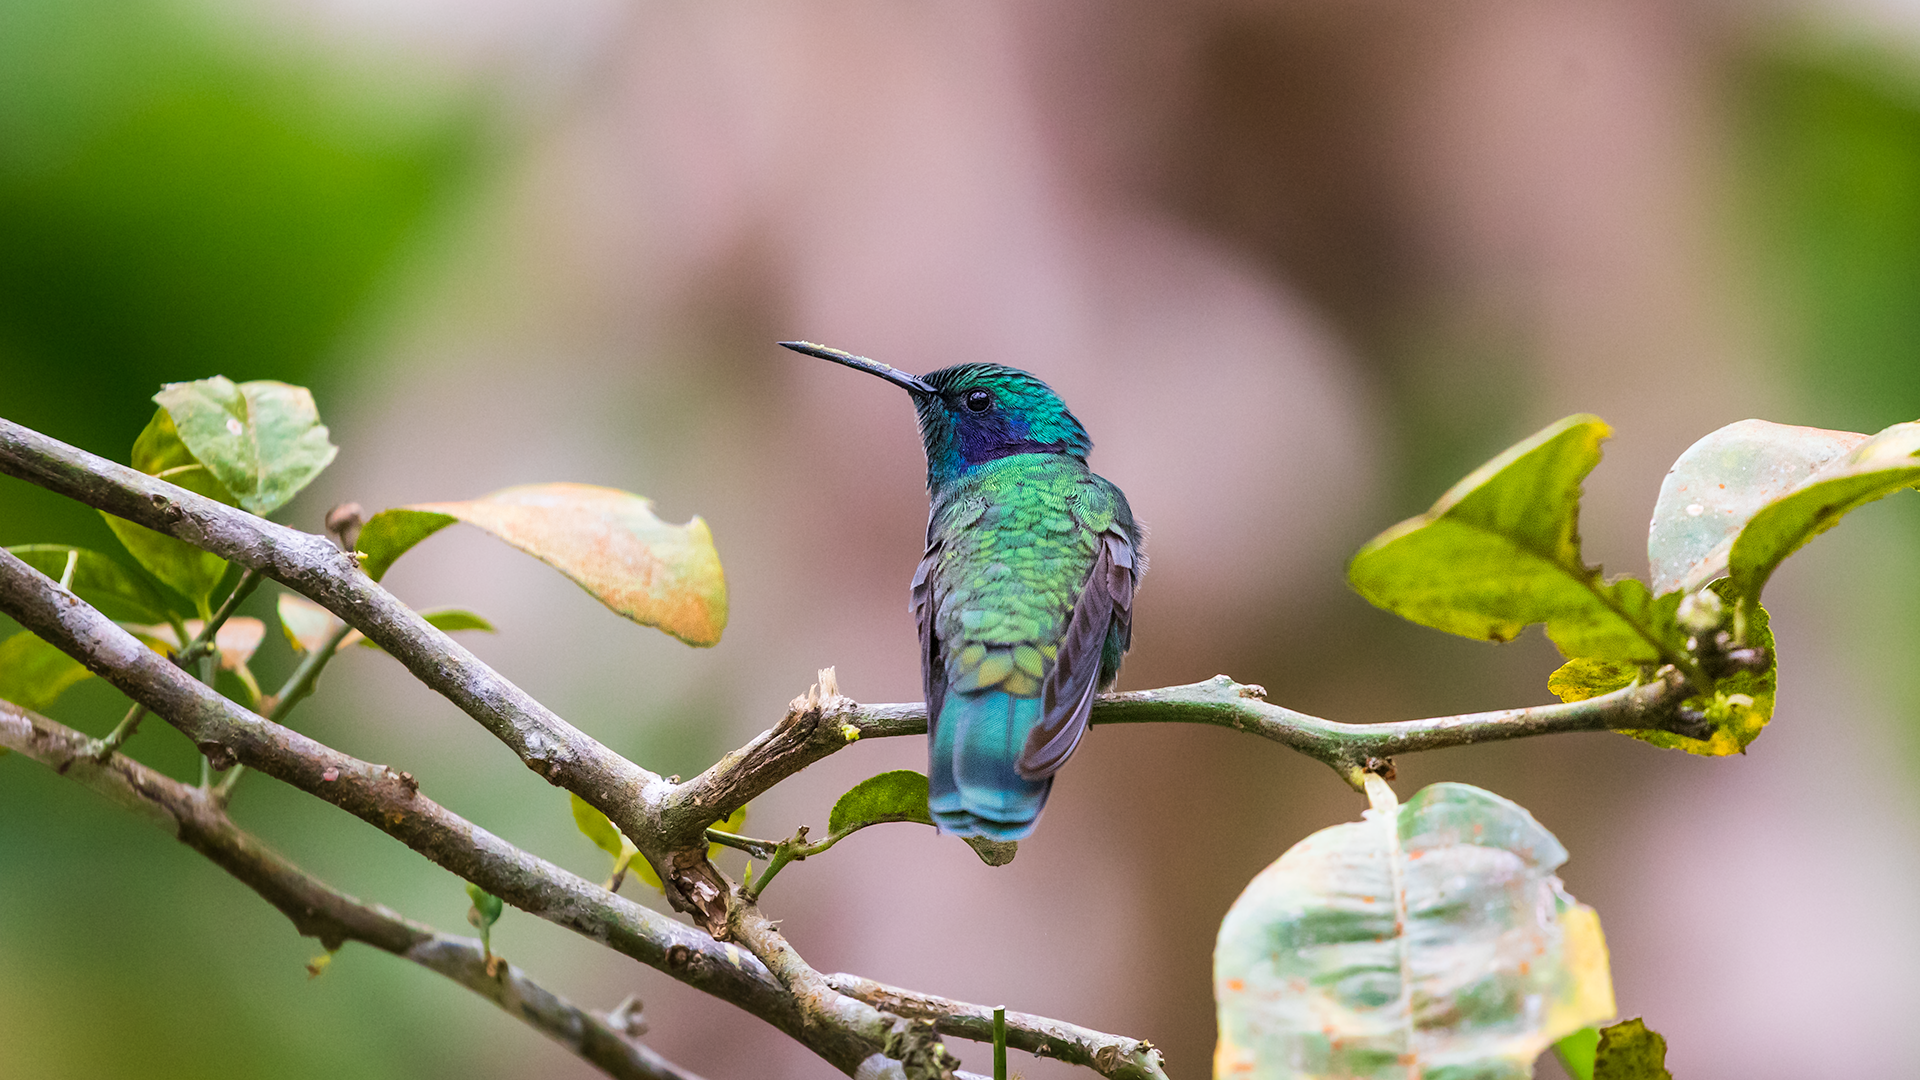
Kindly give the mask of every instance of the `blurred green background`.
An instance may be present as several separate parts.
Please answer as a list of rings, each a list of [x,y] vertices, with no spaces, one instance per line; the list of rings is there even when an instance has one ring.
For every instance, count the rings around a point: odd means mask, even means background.
[[[311,385],[344,453],[332,472],[280,517],[310,530],[336,499],[386,505],[551,479],[618,484],[712,521],[734,590],[735,627],[710,654],[622,625],[545,571],[470,536],[438,539],[392,580],[409,602],[470,604],[503,626],[481,654],[570,718],[656,770],[691,774],[765,723],[826,664],[871,701],[917,693],[903,599],[924,507],[907,410],[766,347],[811,336],[922,370],[985,352],[1052,378],[1100,440],[1095,460],[1157,529],[1129,687],[1232,674],[1323,716],[1378,720],[1540,701],[1552,654],[1537,635],[1497,651],[1402,625],[1341,590],[1344,555],[1504,446],[1562,413],[1597,410],[1620,429],[1588,497],[1587,540],[1615,572],[1640,570],[1639,531],[1666,463],[1698,435],[1744,415],[1870,432],[1920,413],[1920,24],[1891,30],[1854,8],[1383,0],[1283,4],[841,7],[779,12],[587,3],[393,6],[0,0],[0,415],[122,461],[161,382],[221,374]],[[1870,507],[1783,572],[1774,616],[1784,656],[1780,713],[1747,760],[1702,763],[1602,735],[1452,752],[1402,763],[1403,785],[1469,779],[1526,804],[1574,851],[1568,886],[1607,920],[1622,1008],[1669,1034],[1679,1076],[1897,1075],[1890,1024],[1911,1011],[1915,815],[1920,498]],[[1212,1051],[1206,958],[1219,917],[1248,876],[1306,833],[1360,809],[1323,770],[1217,732],[1096,732],[1024,858],[994,874],[919,833],[878,838],[785,873],[775,902],[815,964],[1152,1037],[1186,1076]],[[316,981],[302,966],[319,948],[200,857],[15,756],[0,761],[0,1077],[580,1075],[579,1065],[469,995],[392,958],[351,947]],[[295,725],[355,754],[410,769],[460,812],[590,877],[603,871],[559,795],[373,653],[343,659]],[[556,989],[602,1009],[639,990],[662,1051],[711,1077],[827,1074],[755,1023],[511,911],[494,940]],[[463,925],[460,883],[343,816],[254,776],[235,815],[329,881],[452,931]],[[0,479],[0,544],[55,540],[118,551],[96,513]],[[765,834],[818,818],[839,786],[922,753],[908,745],[867,750],[755,808]],[[96,680],[63,698],[53,715],[98,735],[125,706]],[[181,778],[197,768],[185,740],[150,721],[131,752]],[[271,638],[258,665],[270,685],[292,660]],[[854,928],[835,916],[854,903],[890,916]]]

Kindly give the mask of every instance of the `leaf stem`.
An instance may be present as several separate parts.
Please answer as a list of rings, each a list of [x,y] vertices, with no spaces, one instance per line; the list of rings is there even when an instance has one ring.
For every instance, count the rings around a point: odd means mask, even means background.
[[[276,694],[271,697],[272,708],[264,714],[269,721],[280,724],[298,703],[311,693],[318,677],[352,628],[341,622],[319,647],[308,653]],[[245,765],[236,765],[223,777],[213,795],[223,807],[230,799],[235,786],[245,770]]]
[[[111,732],[103,739],[94,741],[89,748],[89,754],[96,762],[104,762],[109,758],[136,732],[141,721],[148,713],[147,706],[136,702]]]
[[[1006,1010],[1004,1006],[995,1006],[993,1010],[993,1080],[1007,1080],[1007,1049]]]

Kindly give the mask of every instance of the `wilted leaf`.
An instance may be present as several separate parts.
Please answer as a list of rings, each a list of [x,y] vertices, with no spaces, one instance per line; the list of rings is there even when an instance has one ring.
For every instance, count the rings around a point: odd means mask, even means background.
[[[999,841],[981,837],[964,837],[965,841],[986,865],[996,867],[1012,863],[1017,853],[1018,841]]]
[[[875,824],[901,821],[935,825],[928,806],[929,788],[926,776],[913,770],[895,770],[867,778],[845,793],[836,802],[829,817],[829,834],[838,836]]]
[[[1568,661],[1550,675],[1547,688],[1564,702],[1573,702],[1593,698],[1631,685],[1639,675],[1640,666],[1612,661],[1579,658]]]
[[[247,664],[265,637],[265,626],[262,620],[246,616],[230,616],[214,634],[214,643],[219,653],[221,669],[238,673]],[[176,656],[180,648],[170,626],[129,624],[124,627],[157,651]],[[205,625],[200,619],[188,619],[182,623],[189,641],[198,637]]]
[[[325,608],[297,594],[284,592],[277,597],[276,608],[283,634],[295,652],[304,655],[322,647],[337,625],[338,620]]]
[[[22,631],[0,642],[0,698],[30,711],[43,711],[50,706],[71,686],[89,677],[91,673],[80,663],[30,632]]]
[[[1214,961],[1220,1037],[1214,1075],[1251,1080],[1432,1077],[1523,1078],[1539,1055],[1556,1040],[1615,1012],[1606,952],[1595,912],[1570,898],[1552,872],[1567,858],[1562,846],[1522,808],[1488,792],[1462,784],[1437,783],[1397,806],[1383,781],[1369,782],[1376,806],[1363,821],[1329,827],[1300,842],[1250,882],[1221,925]]]
[[[222,376],[192,382],[169,384],[153,398],[170,414],[180,440],[197,461],[207,467],[246,510],[263,516],[282,506],[330,464],[338,450],[329,441],[327,428],[321,424],[309,390],[268,379],[237,384]]]
[[[104,555],[93,551],[64,545],[30,544],[6,549],[56,582],[61,579],[74,552],[79,553],[68,589],[110,618],[119,621],[146,623],[160,622],[167,617],[166,602],[157,589],[144,578]]]
[[[1859,444],[1847,456],[1830,461],[1792,491],[1758,509],[1733,542],[1727,567],[1733,599],[1740,603],[1743,616],[1751,613],[1768,578],[1781,561],[1852,510],[1920,481],[1920,421],[1891,426]]]
[[[1600,1036],[1599,1030],[1594,1027],[1586,1027],[1557,1041],[1554,1045],[1555,1052],[1571,1080],[1592,1080],[1596,1054]]]
[[[1748,643],[1768,651],[1768,666],[1761,672],[1738,671],[1715,681],[1711,691],[1685,700],[1681,706],[1703,714],[1711,730],[1706,739],[1697,739],[1664,730],[1631,730],[1624,733],[1657,746],[1676,749],[1703,756],[1724,756],[1740,752],[1757,737],[1770,720],[1774,706],[1777,680],[1777,659],[1766,610],[1756,605],[1747,627]],[[1715,589],[1729,589],[1729,584],[1722,581]]]
[[[1583,562],[1577,537],[1581,481],[1600,459],[1600,443],[1611,431],[1599,418],[1581,414],[1564,419],[1502,453],[1449,490],[1427,513],[1394,526],[1365,545],[1349,564],[1349,581],[1363,597],[1412,621],[1459,635],[1495,641],[1508,640],[1538,621],[1565,656],[1653,663],[1681,655],[1683,640],[1672,624],[1679,597],[1655,600],[1645,585],[1631,578],[1609,583]]]
[[[1671,1074],[1664,1066],[1666,1042],[1662,1036],[1646,1027],[1640,1018],[1633,1018],[1600,1030],[1591,1080],[1672,1080]]]
[[[728,603],[723,571],[707,525],[697,516],[683,526],[663,523],[652,512],[650,500],[613,489],[571,482],[512,487],[475,500],[417,505],[380,512],[367,523],[356,542],[365,572],[377,580],[409,547],[456,520],[465,521],[552,565],[619,614],[663,630],[697,647],[717,644],[727,621]]]
[[[1650,527],[1648,545],[1652,584],[1655,593],[1693,592],[1726,573],[1728,553],[1737,534],[1761,507],[1786,494],[1828,463],[1847,454],[1868,438],[1864,434],[1785,425],[1750,418],[1721,428],[1697,441],[1677,459],[1662,485]]]

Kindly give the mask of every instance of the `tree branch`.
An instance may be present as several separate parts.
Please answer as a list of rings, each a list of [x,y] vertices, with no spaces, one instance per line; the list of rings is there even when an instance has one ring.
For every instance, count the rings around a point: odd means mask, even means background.
[[[535,772],[592,804],[637,841],[648,836],[645,790],[666,781],[614,752],[560,718],[363,574],[352,558],[324,537],[281,526],[0,418],[0,471],[189,543],[273,578],[329,609],[404,664],[420,681],[448,698],[509,747]]]
[[[318,938],[330,953],[347,941],[358,941],[416,963],[471,990],[619,1080],[700,1080],[614,1028],[605,1016],[581,1008],[546,990],[510,963],[491,977],[479,942],[440,934],[378,905],[366,904],[312,877],[235,825],[210,793],[178,782],[118,754],[99,760],[90,737],[0,701],[0,745],[32,758],[168,831],[253,890],[288,917],[302,935]]]
[[[427,798],[414,782],[388,768],[355,759],[241,708],[192,678],[79,599],[10,554],[0,550],[0,609],[181,730],[209,757],[224,765],[236,760],[349,811],[443,867],[521,909],[589,937],[766,1020],[850,1073],[859,1063],[835,1052],[840,1043],[804,1028],[785,987],[746,952],[625,899],[506,842]]]
[[[1092,708],[1091,724],[1190,723],[1230,728],[1277,742],[1327,764],[1359,791],[1366,771],[1386,766],[1392,755],[1557,733],[1605,730],[1671,729],[1681,723],[1677,707],[1690,691],[1682,675],[1668,667],[1655,680],[1582,701],[1376,724],[1353,724],[1327,720],[1266,702],[1262,686],[1238,683],[1224,675],[1182,686],[1099,695]],[[860,739],[925,734],[926,710],[921,703],[861,704],[839,694],[833,670],[829,667],[807,694],[793,700],[781,721],[691,780],[666,790],[661,817],[673,834],[717,821],[785,779]]]
[[[1088,1067],[1113,1080],[1167,1080],[1161,1052],[1149,1042],[1104,1033],[1044,1017],[1008,1011],[1006,1015],[1007,1045],[1030,1053]],[[993,1008],[917,993],[848,974],[824,975],[825,982],[840,993],[902,1017],[931,1020],[939,1032],[988,1043],[993,1041]]]

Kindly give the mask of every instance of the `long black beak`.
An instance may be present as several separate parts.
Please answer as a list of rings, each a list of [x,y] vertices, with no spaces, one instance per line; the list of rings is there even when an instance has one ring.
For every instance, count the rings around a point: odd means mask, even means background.
[[[831,361],[875,375],[915,393],[926,394],[935,394],[938,390],[919,377],[874,360],[810,342],[800,341],[788,341],[778,343],[791,350]]]

